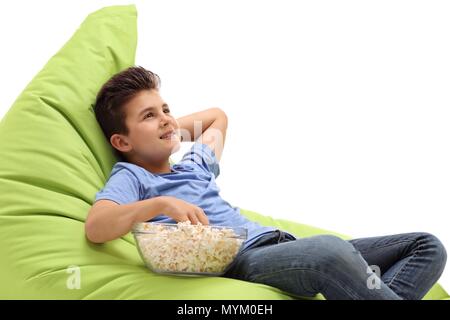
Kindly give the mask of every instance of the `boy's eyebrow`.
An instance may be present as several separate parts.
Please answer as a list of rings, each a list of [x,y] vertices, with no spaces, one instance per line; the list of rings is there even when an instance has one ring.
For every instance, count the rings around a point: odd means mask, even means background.
[[[148,107],[139,112],[139,116],[138,114],[139,117],[142,116],[142,115],[144,112],[156,109],[158,107],[153,106],[149,106],[151,107]],[[161,106],[161,108],[168,107],[168,105],[169,104],[165,103]]]

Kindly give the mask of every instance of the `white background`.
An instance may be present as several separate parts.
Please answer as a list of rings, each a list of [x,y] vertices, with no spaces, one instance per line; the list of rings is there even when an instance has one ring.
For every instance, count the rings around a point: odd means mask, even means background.
[[[223,197],[232,204],[278,218],[285,218],[360,237],[419,231],[430,232],[439,237],[449,250],[450,178],[450,94],[450,4],[446,1],[186,1],[42,1],[5,1],[0,10],[0,34],[1,38],[0,117],[6,112],[31,79],[71,36],[89,13],[108,5],[136,3],[138,11],[138,45],[136,63],[158,73],[162,79],[161,93],[177,117],[209,107],[220,107],[228,113],[229,125],[218,183]],[[450,291],[450,266],[439,281]],[[173,156],[176,161],[190,145],[186,144]]]

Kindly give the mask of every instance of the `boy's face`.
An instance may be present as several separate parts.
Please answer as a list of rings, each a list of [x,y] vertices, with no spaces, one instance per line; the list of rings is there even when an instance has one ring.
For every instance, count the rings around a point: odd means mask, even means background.
[[[128,161],[136,163],[148,163],[159,164],[167,161],[171,154],[179,150],[180,146],[180,139],[177,133],[164,138],[163,135],[170,131],[176,132],[179,127],[177,122],[170,112],[169,106],[164,101],[157,90],[144,90],[140,92],[124,106],[124,111],[126,115],[125,122],[129,131],[128,135],[114,134],[110,140],[112,145],[120,151],[126,154]]]

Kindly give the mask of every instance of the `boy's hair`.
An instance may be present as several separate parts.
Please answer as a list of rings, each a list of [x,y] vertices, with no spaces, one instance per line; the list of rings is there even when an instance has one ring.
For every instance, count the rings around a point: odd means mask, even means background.
[[[125,118],[124,105],[142,90],[149,90],[154,89],[159,90],[161,83],[160,79],[158,75],[140,66],[133,66],[116,74],[105,83],[100,90],[97,95],[94,107],[95,116],[107,140],[110,141],[111,136],[116,133],[127,135],[129,131],[125,122]],[[123,154],[114,148],[116,155],[122,160],[124,160]]]

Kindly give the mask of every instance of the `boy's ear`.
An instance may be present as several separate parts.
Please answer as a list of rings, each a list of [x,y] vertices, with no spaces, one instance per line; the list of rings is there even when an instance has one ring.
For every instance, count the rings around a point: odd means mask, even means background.
[[[130,151],[132,147],[131,146],[128,142],[127,138],[123,135],[119,134],[113,134],[110,139],[110,142],[113,147],[121,152],[128,152]]]

